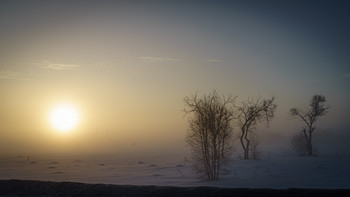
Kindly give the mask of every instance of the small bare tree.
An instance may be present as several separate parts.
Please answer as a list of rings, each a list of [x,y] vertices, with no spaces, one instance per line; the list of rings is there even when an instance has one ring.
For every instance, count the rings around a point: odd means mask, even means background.
[[[224,165],[228,163],[231,155],[233,146],[232,141],[232,135],[233,129],[232,125],[233,115],[231,108],[235,98],[231,96],[220,96],[215,90],[211,93],[200,97],[196,94],[191,97],[184,97],[185,108],[184,111],[186,115],[190,115],[189,120],[189,129],[186,136],[186,143],[190,146],[192,153],[192,157],[194,161],[194,168],[201,179],[214,180],[218,180],[220,171]]]
[[[303,156],[307,155],[308,151],[306,138],[302,132],[300,132],[292,137],[291,144],[293,151],[295,151],[299,156]]]
[[[272,96],[270,99],[265,99],[261,100],[260,98],[256,99],[249,99],[245,102],[242,102],[240,106],[236,106],[237,120],[237,124],[241,131],[240,140],[244,153],[244,159],[249,159],[249,155],[251,146],[251,137],[250,133],[256,129],[256,125],[261,122],[265,122],[268,124],[273,117],[274,117],[274,113],[277,108],[277,104],[275,102],[275,97]]]
[[[326,99],[325,96],[321,95],[314,95],[311,100],[310,104],[309,105],[310,107],[305,110],[300,109],[296,108],[291,108],[290,111],[290,115],[299,119],[303,121],[306,125],[307,126],[303,127],[302,132],[305,138],[307,149],[307,155],[311,157],[314,153],[313,152],[312,139],[312,135],[316,128],[315,125],[316,121],[317,123],[318,118],[324,115],[328,112],[329,107],[325,106]]]
[[[259,159],[259,158],[261,154],[261,150],[259,149],[259,145],[261,141],[260,136],[257,136],[259,135],[255,133],[257,132],[252,132],[250,135],[250,139],[251,147],[250,149],[252,158],[255,160]]]

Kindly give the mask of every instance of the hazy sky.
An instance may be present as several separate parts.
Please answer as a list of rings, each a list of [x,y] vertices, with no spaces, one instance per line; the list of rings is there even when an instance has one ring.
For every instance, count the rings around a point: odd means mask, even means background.
[[[279,106],[276,115],[269,128],[262,127],[261,132],[267,144],[280,148],[288,148],[284,141],[302,127],[302,123],[288,117],[290,107],[305,107],[314,94],[324,94],[331,108],[329,113],[318,123],[319,135],[328,140],[327,145],[335,151],[349,147],[349,142],[350,92],[350,11],[346,1],[248,1],[242,4],[231,1],[151,1],[0,1],[0,91],[1,95],[0,110],[0,153],[31,154],[37,152],[86,152],[93,153],[108,152],[149,151],[156,149],[173,151],[186,149],[184,139],[187,128],[187,119],[183,117],[183,98],[195,92],[207,93],[214,89],[224,93],[236,94],[240,100],[252,97],[276,95]],[[76,106],[81,114],[81,121],[73,132],[62,134],[54,131],[48,119],[50,110],[59,103],[69,103]]]

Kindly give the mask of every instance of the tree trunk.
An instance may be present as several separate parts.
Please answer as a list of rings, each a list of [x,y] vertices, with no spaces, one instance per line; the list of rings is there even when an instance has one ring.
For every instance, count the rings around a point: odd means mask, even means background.
[[[250,142],[248,139],[246,142],[246,147],[244,151],[244,159],[249,159],[249,154],[250,146]]]
[[[245,130],[243,128],[242,130],[242,134],[240,138],[240,140],[244,153],[244,159],[249,159],[249,141],[248,141],[246,136],[247,134]]]
[[[307,141],[308,149],[308,156],[313,156],[312,140],[312,133],[313,132],[309,131],[309,136]]]
[[[246,130],[245,137],[244,136],[245,142],[246,142],[244,152],[245,150],[244,155],[244,159],[249,159],[250,145],[250,141],[248,137],[248,130]]]
[[[246,148],[244,151],[244,159],[249,159],[249,152]]]
[[[249,141],[247,140],[244,141],[244,139],[241,141],[244,153],[244,159],[249,159]]]

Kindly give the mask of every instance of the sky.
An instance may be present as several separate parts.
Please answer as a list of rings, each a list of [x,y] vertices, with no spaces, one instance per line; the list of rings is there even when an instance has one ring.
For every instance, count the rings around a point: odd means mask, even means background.
[[[322,151],[345,152],[349,151],[350,86],[350,45],[349,6],[346,1],[247,1],[243,2],[231,1],[41,1],[0,1],[0,91],[1,95],[0,110],[0,154],[71,153],[91,153],[96,154],[118,152],[124,153],[161,151],[172,153],[188,150],[184,141],[188,123],[183,111],[183,98],[194,93],[205,94],[215,89],[225,94],[237,95],[239,101],[249,98],[276,96],[278,107],[275,117],[269,127],[261,126],[257,129],[263,139],[263,145],[277,151],[288,149],[290,137],[301,129],[303,123],[288,116],[289,109],[293,107],[306,107],[314,94],[325,95],[330,109],[328,114],[319,120],[315,134],[316,145]],[[65,133],[56,132],[49,120],[50,110],[63,103],[67,103],[76,107],[81,117],[78,125],[73,131]]]

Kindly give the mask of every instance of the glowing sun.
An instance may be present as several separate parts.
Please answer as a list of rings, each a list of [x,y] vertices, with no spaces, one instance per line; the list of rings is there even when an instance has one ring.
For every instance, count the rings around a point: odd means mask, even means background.
[[[55,107],[54,107],[51,112],[49,118],[52,125],[55,129],[59,131],[64,132],[70,131],[76,127],[79,121],[79,113],[77,109],[73,106],[69,105],[60,105]]]

